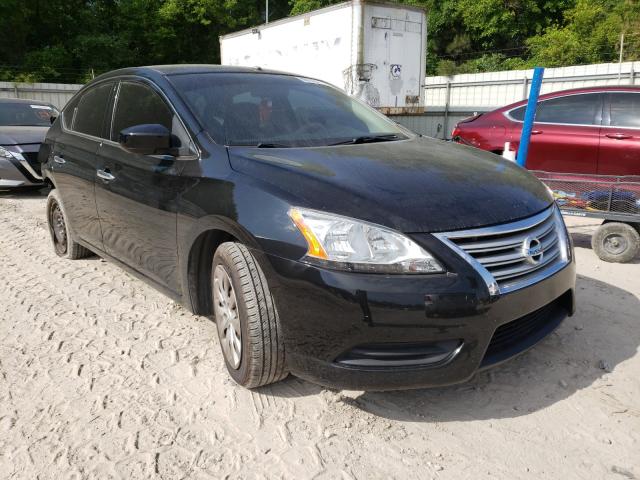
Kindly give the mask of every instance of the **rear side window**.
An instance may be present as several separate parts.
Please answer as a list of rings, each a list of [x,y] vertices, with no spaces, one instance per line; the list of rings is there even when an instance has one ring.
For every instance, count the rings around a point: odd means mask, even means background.
[[[623,92],[610,94],[610,125],[612,126],[640,128],[640,93],[624,93]]]
[[[172,132],[173,116],[172,111],[160,96],[150,88],[142,84],[129,82],[122,82],[120,88],[113,123],[113,128],[111,134],[111,139],[117,141],[121,131],[132,126],[143,124],[159,124],[164,126]]]
[[[75,108],[75,112],[72,113],[72,130],[97,137],[102,137],[105,115],[108,105],[113,83],[107,83],[98,85],[87,90],[80,98]],[[67,113],[65,109],[65,117]]]
[[[581,94],[555,98],[543,101],[539,104],[536,115],[536,122],[554,123],[561,124],[594,125],[600,125],[599,119],[601,108],[601,94]]]

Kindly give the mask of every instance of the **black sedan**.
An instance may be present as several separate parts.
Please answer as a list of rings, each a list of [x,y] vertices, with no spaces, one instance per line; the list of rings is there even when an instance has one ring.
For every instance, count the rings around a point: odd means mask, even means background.
[[[38,161],[38,151],[53,118],[57,117],[58,113],[57,109],[51,104],[37,100],[0,98],[0,189],[6,188],[40,186],[44,185],[40,172],[40,165]]]
[[[535,345],[574,311],[575,262],[565,225],[548,189],[527,171],[490,153],[417,136],[334,87],[314,79],[258,69],[200,65],[128,68],[105,74],[88,84],[70,101],[49,132],[40,154],[45,178],[53,186],[46,208],[55,253],[73,260],[95,252],[143,278],[199,314],[214,316],[226,365],[232,377],[242,386],[255,387],[280,380],[290,373],[325,385],[356,389],[392,389],[444,385],[467,380],[480,369],[497,364]]]

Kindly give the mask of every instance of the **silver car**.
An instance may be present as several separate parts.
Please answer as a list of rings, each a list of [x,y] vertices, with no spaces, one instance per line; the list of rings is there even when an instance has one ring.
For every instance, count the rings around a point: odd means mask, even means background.
[[[58,116],[58,110],[51,104],[36,100],[0,98],[0,189],[19,187],[40,186],[44,184],[40,172],[40,165],[38,161],[38,153],[40,146],[53,119]]]

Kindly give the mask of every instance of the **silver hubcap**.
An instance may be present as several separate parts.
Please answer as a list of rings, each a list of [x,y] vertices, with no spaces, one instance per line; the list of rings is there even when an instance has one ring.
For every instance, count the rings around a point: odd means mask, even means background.
[[[217,326],[219,331],[222,349],[227,361],[234,369],[238,369],[240,365],[242,350],[242,335],[236,297],[234,289],[230,278],[225,269],[222,265],[217,265],[214,271],[213,286],[214,307]]]

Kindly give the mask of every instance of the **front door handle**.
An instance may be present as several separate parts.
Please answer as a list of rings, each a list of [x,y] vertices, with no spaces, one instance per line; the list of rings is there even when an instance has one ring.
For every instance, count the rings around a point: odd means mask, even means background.
[[[55,162],[59,164],[65,164],[66,162],[66,161],[63,157],[56,155],[55,154],[53,158],[54,162]]]
[[[111,181],[115,180],[115,176],[113,175],[107,170],[98,169],[97,172],[97,176],[103,180],[107,181]]]
[[[606,137],[619,140],[632,138],[632,135],[618,132],[619,133],[614,133],[606,134]]]
[[[543,131],[541,130],[532,130],[531,133],[531,135],[539,135],[543,133]]]

